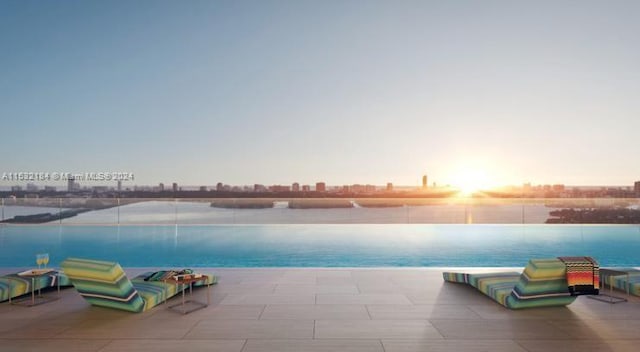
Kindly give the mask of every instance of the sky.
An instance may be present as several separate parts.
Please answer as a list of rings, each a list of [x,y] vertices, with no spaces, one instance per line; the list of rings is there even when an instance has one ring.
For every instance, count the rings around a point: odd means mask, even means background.
[[[632,185],[640,176],[640,1],[266,1],[54,1],[0,0],[0,173],[33,172],[131,172],[136,178],[126,185],[177,182],[182,185],[315,183],[321,181],[337,185],[356,183],[418,185],[426,173],[430,183],[450,184],[469,176],[483,179],[486,185],[563,183],[569,185]],[[0,180],[0,185],[20,184]]]

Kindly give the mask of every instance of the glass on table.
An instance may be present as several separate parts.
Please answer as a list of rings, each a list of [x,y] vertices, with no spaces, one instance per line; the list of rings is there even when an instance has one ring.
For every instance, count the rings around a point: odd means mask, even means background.
[[[38,268],[41,268],[42,265],[44,265],[45,269],[49,262],[49,254],[47,253],[43,253],[39,254],[36,254],[36,262],[38,266]]]

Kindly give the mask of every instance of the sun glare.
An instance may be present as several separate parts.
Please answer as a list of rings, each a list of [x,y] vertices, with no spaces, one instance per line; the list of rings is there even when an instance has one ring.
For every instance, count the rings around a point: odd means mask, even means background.
[[[491,183],[488,175],[484,170],[471,168],[462,168],[454,176],[452,180],[452,186],[460,190],[461,196],[467,196],[477,192],[491,187]]]

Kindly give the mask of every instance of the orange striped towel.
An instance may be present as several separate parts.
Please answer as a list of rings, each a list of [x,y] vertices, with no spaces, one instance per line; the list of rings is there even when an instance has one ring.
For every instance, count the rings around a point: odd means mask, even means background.
[[[594,294],[598,294],[599,288],[599,265],[592,257],[558,257],[566,266],[566,275],[569,291],[571,295]]]

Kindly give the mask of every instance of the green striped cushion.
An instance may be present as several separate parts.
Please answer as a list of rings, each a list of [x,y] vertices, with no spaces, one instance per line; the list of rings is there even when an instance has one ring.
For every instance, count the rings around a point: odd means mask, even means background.
[[[507,301],[507,306],[514,309],[521,308],[549,306],[567,305],[573,302],[577,298],[570,295],[566,278],[566,267],[564,263],[555,257],[551,259],[532,259],[525,268]]]
[[[443,275],[445,281],[459,283],[466,283],[476,288],[481,289],[483,279],[499,278],[503,277],[508,278],[515,284],[521,273],[513,272],[487,273],[474,274],[476,273],[466,273],[448,272],[444,272]]]
[[[507,298],[518,281],[520,274],[515,272],[495,273],[470,274],[465,273],[446,272],[442,274],[446,281],[461,283],[466,283],[476,288],[483,293],[503,305],[506,305],[506,300]]]
[[[514,309],[548,306],[568,305],[577,298],[570,296],[567,285],[565,265],[559,260],[555,259],[538,259],[530,260],[522,274],[512,272],[498,273],[471,274],[450,272],[443,273],[444,280],[451,282],[467,283],[506,307]]]
[[[165,283],[161,281],[144,281],[154,272],[148,272],[139,275],[131,280],[133,285],[146,302],[145,310],[149,309],[163,302],[167,299],[179,293],[188,288],[188,285],[176,285],[172,283]],[[207,278],[206,282],[202,281],[193,283],[193,287],[196,287],[215,284],[218,279],[213,275],[209,274],[205,274]]]
[[[126,276],[119,264],[111,262],[73,258],[69,258],[60,264],[64,271],[78,291],[87,301],[93,305],[124,310],[134,312],[140,312],[145,310],[145,303],[143,299]]]
[[[32,279],[29,277],[25,277],[21,276],[16,273],[0,277],[0,302],[4,301],[9,299],[9,288],[11,288],[11,298],[19,297],[19,296],[31,293],[31,287]],[[72,285],[71,284],[67,276],[62,273],[52,272],[51,274],[35,278],[34,283],[35,290],[58,286],[58,280],[61,287]]]
[[[443,272],[443,276],[444,280],[448,282],[463,283],[469,283],[469,275],[471,275],[466,273],[452,272]]]
[[[132,283],[134,287],[142,297],[146,304],[144,310],[150,309],[162,303],[167,299],[182,291],[182,287],[178,287],[177,285],[165,283],[160,281],[155,281],[151,282],[134,280]]]

